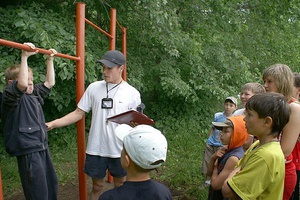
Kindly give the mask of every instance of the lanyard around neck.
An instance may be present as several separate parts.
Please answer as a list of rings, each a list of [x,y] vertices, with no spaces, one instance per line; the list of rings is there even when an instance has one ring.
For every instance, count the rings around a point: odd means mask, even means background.
[[[119,83],[110,89],[108,89],[108,84],[106,81],[106,85],[107,97],[108,99],[108,93],[115,88],[121,84],[123,80],[122,79]]]

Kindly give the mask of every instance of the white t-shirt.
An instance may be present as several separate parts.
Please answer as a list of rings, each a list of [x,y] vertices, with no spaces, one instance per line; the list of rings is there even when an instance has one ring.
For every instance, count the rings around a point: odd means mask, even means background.
[[[242,108],[237,110],[232,114],[232,116],[236,116],[240,115],[245,116],[245,112],[244,114],[245,108]]]
[[[139,91],[124,81],[120,85],[108,83],[108,87],[106,88],[106,83],[104,80],[92,83],[88,86],[77,106],[84,111],[88,113],[92,109],[92,118],[91,125],[89,133],[87,146],[86,153],[92,155],[98,155],[103,157],[107,157],[116,158],[120,157],[121,152],[123,143],[115,135],[114,130],[118,124],[106,120],[109,117],[132,109],[136,109],[141,102],[140,94]],[[107,97],[107,88],[108,88],[108,98],[113,98],[113,109],[101,109],[102,99]],[[114,88],[112,87],[117,86]]]

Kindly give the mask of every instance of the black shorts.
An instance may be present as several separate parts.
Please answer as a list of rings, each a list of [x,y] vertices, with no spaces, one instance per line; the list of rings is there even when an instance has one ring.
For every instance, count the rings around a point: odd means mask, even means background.
[[[114,177],[118,178],[125,177],[127,173],[126,172],[122,167],[121,164],[121,159],[119,158],[114,158],[104,157],[86,154],[85,164],[84,168],[84,172],[89,176],[93,178],[101,179],[105,177],[106,175],[106,171],[109,170],[110,174]]]

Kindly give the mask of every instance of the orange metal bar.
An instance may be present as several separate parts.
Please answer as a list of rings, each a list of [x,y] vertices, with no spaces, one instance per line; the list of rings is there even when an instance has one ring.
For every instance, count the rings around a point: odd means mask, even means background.
[[[114,37],[112,36],[108,33],[96,25],[90,21],[86,19],[85,18],[85,22],[93,27],[97,30],[104,34],[110,38],[112,39]]]
[[[85,67],[84,63],[85,45],[85,22],[91,25],[98,30],[110,38],[110,50],[114,50],[116,43],[116,23],[121,29],[123,34],[122,37],[122,51],[126,57],[126,29],[120,26],[116,19],[116,9],[111,9],[110,35],[109,34],[85,18],[85,4],[79,1],[76,6],[76,51],[77,57],[72,56],[65,54],[57,53],[55,56],[77,61],[76,66],[76,102],[78,103],[80,99],[84,92],[84,77]],[[79,200],[87,200],[87,185],[86,176],[83,172],[84,163],[85,157],[85,119],[83,116],[83,119],[77,122],[77,135],[78,157],[78,166],[79,188]],[[26,45],[6,40],[0,38],[0,45],[2,45],[23,50],[32,51],[32,49]],[[2,182],[1,173],[1,168],[0,170],[0,200],[3,200]],[[46,54],[51,54],[51,51],[35,47],[35,50],[39,50],[39,53]],[[126,81],[126,65],[122,75],[124,80]],[[112,182],[113,178],[108,171],[108,182]]]
[[[116,19],[116,24],[121,30],[122,32],[123,30],[123,28],[122,27]]]
[[[10,47],[24,50],[29,51],[34,51],[31,48],[26,45],[19,43],[6,40],[2,39],[0,39],[0,45],[6,46]],[[80,59],[79,57],[76,57],[65,54],[57,53],[55,56],[69,59],[77,61],[81,60]],[[34,49],[39,51],[39,53],[46,54],[52,54],[52,51],[51,51],[36,47],[36,48]]]
[[[112,37],[110,40],[110,50],[115,50],[116,42],[116,9],[111,9],[110,14],[110,33]]]
[[[76,6],[76,48],[77,56],[84,59],[79,60],[76,65],[76,103],[78,103],[84,92],[85,62],[84,63],[85,45],[85,4],[79,1]],[[87,200],[88,195],[87,192],[87,177],[83,171],[85,158],[85,116],[79,121],[77,123],[77,142],[78,150],[77,148],[78,154],[78,166],[79,188],[79,200]]]
[[[122,51],[126,59],[127,55],[127,51],[126,46],[127,48],[126,33],[126,28],[122,28]],[[124,80],[126,81],[127,79],[127,71],[126,62],[125,65],[124,69],[122,73],[123,79]]]

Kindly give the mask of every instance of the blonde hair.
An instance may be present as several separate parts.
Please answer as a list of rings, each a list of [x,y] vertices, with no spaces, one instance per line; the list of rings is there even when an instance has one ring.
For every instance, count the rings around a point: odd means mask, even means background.
[[[9,80],[17,80],[18,78],[19,73],[20,69],[20,64],[16,64],[18,65],[14,65],[10,67],[5,70],[5,76],[6,84],[8,84]],[[28,68],[28,72],[32,73],[32,69],[30,68]]]
[[[292,71],[287,65],[283,64],[274,64],[264,70],[263,75],[263,80],[267,79],[268,77],[272,77],[280,93],[282,94],[289,100],[293,97],[294,87],[294,76]]]
[[[266,92],[264,86],[259,83],[253,82],[249,82],[242,86],[241,90],[243,91],[244,90],[249,90],[255,94],[265,93]]]

